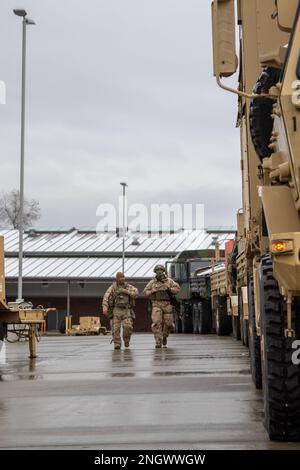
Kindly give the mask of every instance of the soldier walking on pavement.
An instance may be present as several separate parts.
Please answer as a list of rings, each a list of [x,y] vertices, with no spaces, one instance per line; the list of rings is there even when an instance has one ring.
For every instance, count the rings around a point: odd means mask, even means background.
[[[163,265],[158,265],[153,269],[156,275],[146,286],[144,290],[145,295],[151,299],[152,303],[152,313],[151,317],[152,321],[152,332],[154,333],[156,348],[160,348],[167,345],[167,339],[173,328],[173,308],[171,302],[170,296],[177,294],[180,290],[180,286],[170,278],[167,277],[165,269]]]
[[[123,328],[123,339],[125,347],[129,347],[131,335],[133,330],[133,318],[134,314],[133,310],[134,302],[138,294],[138,290],[133,286],[125,282],[125,275],[121,272],[116,273],[116,281],[109,287],[104,296],[102,305],[103,309],[103,314],[108,316],[109,315],[112,320],[112,334],[115,349],[120,349],[122,344],[121,337],[121,325]]]

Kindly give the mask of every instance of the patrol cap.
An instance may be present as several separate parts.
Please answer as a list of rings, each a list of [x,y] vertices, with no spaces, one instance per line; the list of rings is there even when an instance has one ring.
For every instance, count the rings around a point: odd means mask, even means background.
[[[155,274],[156,272],[161,270],[165,272],[165,267],[162,265],[159,264],[155,266],[154,270]]]

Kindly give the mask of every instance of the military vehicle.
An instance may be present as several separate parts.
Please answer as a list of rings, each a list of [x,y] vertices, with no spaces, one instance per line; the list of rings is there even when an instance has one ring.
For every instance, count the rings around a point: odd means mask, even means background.
[[[79,319],[79,325],[72,325],[72,316],[66,316],[65,321],[65,325],[63,333],[64,333],[70,336],[78,336],[85,335],[83,336],[94,335],[101,335],[99,334],[107,335],[107,330],[105,326],[101,326],[100,317],[89,316],[81,317]]]
[[[209,272],[210,282],[211,300],[212,322],[215,331],[218,336],[225,336],[231,334],[232,331],[238,340],[239,338],[237,331],[237,326],[236,319],[238,319],[238,311],[234,283],[232,279],[231,273],[228,268],[228,265],[233,248],[235,245],[235,240],[230,240],[225,245],[225,258],[224,263],[220,264],[220,253],[218,243],[216,245],[215,257],[212,261],[212,266]]]
[[[298,441],[300,437],[300,367],[292,359],[300,332],[300,170],[300,5],[299,0],[213,0],[212,5],[214,72],[218,84],[221,88],[238,96],[238,125],[240,129],[243,200],[243,210],[238,213],[238,232],[236,252],[234,258],[236,273],[235,287],[238,298],[242,300],[247,288],[247,302],[238,301],[241,324],[248,333],[252,376],[256,387],[263,389],[265,426],[271,439],[281,441]],[[239,68],[237,89],[227,86],[222,79],[234,75]],[[240,49],[238,58],[236,52],[236,40],[237,36],[236,19],[238,27]],[[247,304],[248,312],[244,311]]]
[[[175,332],[180,333],[208,334],[212,332],[213,320],[211,309],[210,281],[211,267],[212,260],[215,256],[215,249],[207,250],[189,250],[183,251],[176,256],[173,260],[166,263],[166,268],[169,276],[177,282],[178,282],[181,288],[177,298],[179,302],[179,308],[174,310]],[[224,259],[224,250],[218,250],[219,254],[219,265]],[[218,236],[215,234],[213,243],[217,244]],[[230,233],[234,234],[234,231],[226,229],[226,234]],[[215,266],[216,271],[220,269],[220,266]],[[220,231],[220,235],[224,239],[224,234]]]
[[[202,271],[207,269],[210,265],[210,258],[213,252],[212,250],[187,250],[180,253],[171,261],[166,262],[166,268],[168,275],[180,285],[180,292],[176,296],[179,303],[179,308],[174,310],[175,333],[211,333],[210,319],[205,318],[205,313],[201,315],[200,305],[201,301],[210,303],[210,293],[209,278],[201,277],[196,276]]]
[[[5,278],[4,265],[4,237],[0,235],[0,340],[2,341],[9,335],[17,338],[18,339],[28,339],[29,345],[30,358],[32,359],[37,357],[36,352],[36,341],[39,341],[45,324],[47,314],[54,309],[44,309],[41,305],[34,309],[31,302],[7,302],[6,299]]]

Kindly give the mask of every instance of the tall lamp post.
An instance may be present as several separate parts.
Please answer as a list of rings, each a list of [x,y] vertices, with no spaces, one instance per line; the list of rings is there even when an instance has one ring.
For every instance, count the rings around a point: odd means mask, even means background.
[[[125,205],[126,199],[126,187],[128,187],[127,183],[123,182],[119,184],[123,187],[123,226],[122,235],[123,239],[122,242],[122,271],[125,275],[125,241],[126,227],[125,227],[127,216],[125,219],[125,211],[126,203]]]
[[[24,167],[25,133],[25,101],[26,79],[26,29],[27,25],[35,25],[35,22],[27,17],[27,12],[23,9],[14,9],[13,11],[15,15],[23,18],[22,25],[22,86],[21,95],[22,93],[21,102],[21,149],[20,172],[20,200],[19,223],[19,258],[18,281],[18,296],[17,301],[23,301],[22,282],[23,258],[23,219],[24,197]]]

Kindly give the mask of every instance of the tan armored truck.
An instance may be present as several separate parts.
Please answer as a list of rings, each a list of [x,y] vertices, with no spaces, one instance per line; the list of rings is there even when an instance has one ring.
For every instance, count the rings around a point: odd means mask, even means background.
[[[4,240],[3,236],[0,236],[0,340],[3,341],[8,333],[19,338],[24,338],[29,340],[29,346],[30,358],[32,359],[36,357],[36,341],[40,339],[43,330],[45,325],[46,317],[49,311],[56,310],[54,309],[45,309],[41,307],[34,308],[30,302],[7,302],[6,299],[5,280],[4,263]]]
[[[211,299],[213,315],[215,319],[216,331],[218,335],[222,335],[229,334],[228,315],[231,319],[232,333],[235,339],[241,340],[245,346],[248,346],[249,318],[248,297],[247,278],[246,259],[241,249],[243,237],[241,234],[242,211],[240,210],[238,214],[238,227],[235,240],[228,241],[225,245],[225,262],[222,268],[215,269],[214,264],[219,261],[218,249],[212,264],[211,281]]]
[[[236,242],[235,240],[230,240],[225,245],[224,262],[221,263],[218,241],[216,244],[215,256],[212,260],[212,265],[210,271],[211,305],[213,325],[217,335],[222,336],[228,335],[232,332],[234,337],[238,340],[241,340],[240,329],[240,322],[238,304],[238,297],[236,294],[236,277],[230,268],[231,258],[235,250]]]
[[[298,0],[213,0],[212,7],[214,61],[214,72],[219,86],[238,97],[238,122],[241,140],[241,161],[243,196],[243,209],[239,214],[239,233],[236,257],[237,291],[248,288],[249,332],[249,341],[252,375],[257,388],[263,388],[265,425],[271,439],[282,441],[300,441],[300,368],[293,359],[300,335],[300,115],[300,4]],[[239,69],[237,90],[227,86],[223,79],[234,74]],[[244,320],[245,314],[241,304],[239,316]],[[240,44],[238,57],[236,50],[236,37]]]

